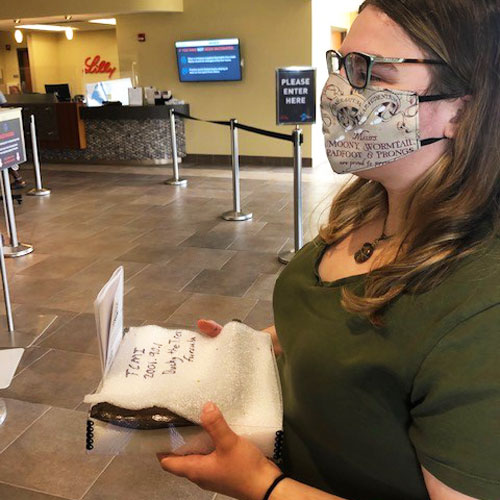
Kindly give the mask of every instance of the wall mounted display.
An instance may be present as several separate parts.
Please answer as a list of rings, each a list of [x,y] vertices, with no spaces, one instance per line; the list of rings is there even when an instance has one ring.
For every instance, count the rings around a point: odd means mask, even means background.
[[[180,82],[234,81],[238,81],[242,79],[242,64],[240,52],[240,41],[236,38],[222,39],[191,41],[179,41],[175,43],[179,76]]]

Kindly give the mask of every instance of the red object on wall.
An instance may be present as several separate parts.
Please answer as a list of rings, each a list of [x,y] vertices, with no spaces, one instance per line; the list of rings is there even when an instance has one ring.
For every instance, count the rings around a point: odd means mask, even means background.
[[[138,33],[137,36],[137,40],[140,42],[145,42],[146,40],[146,34],[144,33]]]
[[[90,74],[102,73],[107,74],[110,79],[116,70],[116,67],[112,66],[109,61],[101,60],[101,56],[97,55],[92,58],[91,55],[85,59],[85,74],[92,73]]]

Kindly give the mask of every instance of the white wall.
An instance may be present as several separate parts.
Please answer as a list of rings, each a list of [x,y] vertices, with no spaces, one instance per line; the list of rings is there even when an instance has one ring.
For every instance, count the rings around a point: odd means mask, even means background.
[[[318,166],[323,164],[328,161],[326,156],[322,131],[322,123],[320,110],[319,106],[321,93],[323,87],[328,76],[326,64],[325,54],[327,50],[331,49],[331,32],[332,28],[344,29],[348,30],[355,16],[355,13],[363,0],[345,0],[333,2],[332,0],[312,0],[312,64],[317,70],[317,122],[312,128],[312,149],[313,165]]]

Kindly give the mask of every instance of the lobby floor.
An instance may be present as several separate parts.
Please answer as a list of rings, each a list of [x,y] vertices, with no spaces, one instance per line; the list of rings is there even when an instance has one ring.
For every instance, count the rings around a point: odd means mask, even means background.
[[[237,317],[259,330],[273,323],[271,297],[274,282],[283,267],[277,260],[278,251],[293,247],[292,169],[285,168],[242,168],[242,209],[253,212],[253,221],[227,223],[219,216],[232,207],[230,168],[181,168],[190,183],[184,188],[165,186],[162,181],[171,174],[167,167],[126,167],[63,165],[44,165],[44,183],[53,190],[49,198],[24,197],[23,205],[15,207],[20,241],[34,244],[34,253],[7,261],[16,330],[14,335],[7,334],[4,315],[0,317],[0,348],[21,346],[27,348],[10,388],[0,392],[7,409],[7,417],[0,429],[0,498],[8,500],[135,500],[212,499],[213,494],[162,471],[155,457],[102,457],[85,455],[84,433],[87,407],[81,402],[85,394],[93,392],[101,377],[92,301],[118,265],[125,266],[125,319],[127,325],[155,324],[193,329],[201,316],[223,323]],[[313,237],[338,184],[330,169],[304,169],[303,191],[305,242]],[[31,168],[27,164],[21,172],[32,186]]]

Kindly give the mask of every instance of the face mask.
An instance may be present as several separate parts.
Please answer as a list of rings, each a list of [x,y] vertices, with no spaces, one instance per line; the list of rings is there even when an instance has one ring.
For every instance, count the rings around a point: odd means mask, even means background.
[[[439,100],[452,97],[443,95],[427,96],[418,96],[415,92],[398,90],[369,86],[361,90],[354,89],[341,74],[332,74],[329,78],[322,92],[321,105],[326,152],[333,170],[337,173],[352,173],[378,167],[405,157],[426,145],[444,139],[444,137],[420,140],[418,114],[419,116],[419,102]]]

